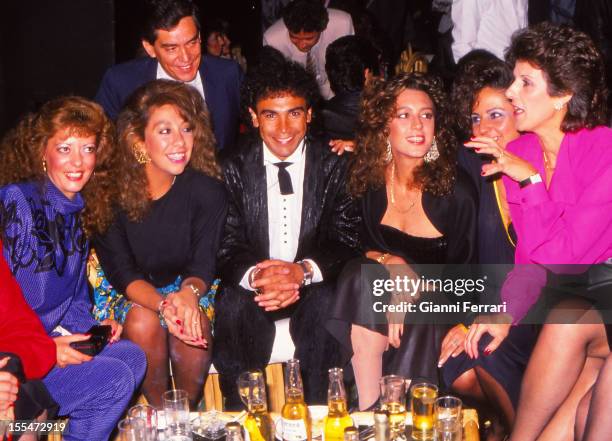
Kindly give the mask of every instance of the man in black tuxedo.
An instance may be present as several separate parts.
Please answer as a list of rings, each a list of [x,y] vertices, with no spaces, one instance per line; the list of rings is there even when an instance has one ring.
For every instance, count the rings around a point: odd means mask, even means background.
[[[334,154],[325,144],[306,135],[312,112],[311,106],[318,92],[316,83],[303,67],[280,56],[269,60],[249,72],[245,89],[252,123],[259,133],[251,141],[245,142],[224,163],[224,175],[230,201],[227,222],[218,257],[218,270],[224,286],[216,301],[214,364],[221,375],[221,387],[229,409],[241,406],[236,388],[236,376],[248,369],[263,369],[269,360],[275,335],[274,320],[291,317],[290,332],[296,347],[295,355],[301,362],[306,399],[309,403],[326,402],[327,370],[337,362],[338,352],[336,344],[322,325],[333,296],[336,277],[345,262],[357,253],[359,215],[346,188],[347,157]]]

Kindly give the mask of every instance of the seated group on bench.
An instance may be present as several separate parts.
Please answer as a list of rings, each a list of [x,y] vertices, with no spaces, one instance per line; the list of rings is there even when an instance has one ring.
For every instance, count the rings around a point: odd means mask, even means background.
[[[513,427],[517,406],[522,428],[537,428],[537,418],[517,396],[533,345],[541,363],[529,368],[522,392],[534,396],[533,378],[551,357],[531,327],[515,326],[535,299],[533,283],[545,284],[546,272],[540,267],[517,301],[507,297],[514,323],[475,322],[471,327],[430,324],[408,325],[372,311],[372,292],[363,288],[363,264],[384,278],[394,274],[392,265],[502,263],[521,263],[566,263],[600,263],[612,256],[612,177],[612,132],[604,126],[600,86],[566,83],[549,96],[545,62],[523,62],[537,56],[524,47],[570,40],[585,50],[557,46],[562,59],[593,55],[591,69],[599,69],[591,42],[580,32],[543,25],[516,35],[507,54],[517,77],[536,78],[546,100],[534,103],[503,62],[487,55],[469,61],[456,85],[455,105],[470,95],[465,111],[471,116],[467,148],[460,147],[450,122],[452,111],[440,79],[420,73],[402,74],[388,80],[372,79],[363,92],[353,153],[337,154],[315,128],[319,88],[311,73],[270,48],[259,65],[251,67],[242,88],[242,103],[252,130],[230,146],[233,136],[221,133],[237,122],[237,112],[219,109],[216,95],[199,87],[161,77],[123,91],[114,123],[107,108],[78,96],[50,100],[10,131],[0,145],[0,234],[3,260],[0,264],[0,412],[18,419],[70,417],[63,435],[66,440],[105,440],[139,390],[155,407],[161,407],[161,394],[170,388],[170,368],[176,387],[187,391],[192,409],[197,407],[212,362],[218,372],[227,410],[242,408],[235,381],[245,370],[264,369],[270,359],[278,320],[289,319],[289,330],[302,370],[307,403],[326,403],[328,369],[351,366],[362,410],[373,407],[378,399],[378,380],[386,373],[423,378],[498,409],[507,432]],[[98,324],[111,326],[110,342],[95,356],[85,355],[70,344],[89,340],[88,329]],[[538,135],[549,141],[550,126],[556,128],[565,149],[551,168],[539,147]],[[484,132],[480,102],[492,97],[504,118],[500,131]],[[101,103],[108,107],[114,81],[125,72],[120,69],[105,78]],[[606,334],[603,325],[575,345],[584,348]],[[504,283],[503,296],[525,276],[515,271]],[[169,27],[181,26],[198,31],[189,13]],[[576,227],[588,225],[592,232],[573,237]],[[557,331],[544,325],[541,339]],[[507,95],[524,111],[515,113]],[[215,141],[224,138],[222,155]],[[494,340],[479,339],[488,332]]]

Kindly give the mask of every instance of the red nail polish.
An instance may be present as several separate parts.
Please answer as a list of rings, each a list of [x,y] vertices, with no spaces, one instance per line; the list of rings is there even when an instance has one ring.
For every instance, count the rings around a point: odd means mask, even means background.
[[[178,325],[182,325],[182,321],[179,319],[177,319],[176,322]]]
[[[481,176],[485,176],[485,172],[483,170],[481,173]]]
[[[491,349],[488,349],[488,348],[484,350],[484,354],[487,356],[491,354],[492,350],[491,352]]]
[[[475,150],[476,152],[480,152],[481,150],[481,148],[476,148]]]

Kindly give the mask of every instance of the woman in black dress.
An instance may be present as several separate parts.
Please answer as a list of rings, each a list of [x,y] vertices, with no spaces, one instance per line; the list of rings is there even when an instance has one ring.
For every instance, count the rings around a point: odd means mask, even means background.
[[[144,85],[134,93],[121,113],[117,122],[120,155],[116,175],[119,188],[118,209],[114,223],[94,244],[101,265],[95,285],[96,314],[101,318],[109,316],[125,320],[124,330],[126,337],[139,345],[146,352],[148,367],[143,386],[148,401],[159,408],[162,394],[169,386],[168,356],[171,360],[176,386],[187,391],[192,405],[196,405],[201,396],[212,353],[211,321],[213,317],[212,298],[206,294],[213,283],[215,271],[215,258],[225,220],[227,199],[214,156],[214,139],[202,98],[195,89],[173,81],[157,80]]]
[[[379,396],[379,380],[384,373],[393,373],[412,378],[421,377],[437,382],[437,363],[441,340],[448,327],[440,325],[418,324],[405,325],[402,318],[387,319],[384,314],[378,314],[373,310],[372,291],[361,287],[361,264],[374,264],[374,272],[381,272],[381,277],[395,276],[396,264],[409,264],[412,271],[418,271],[416,264],[468,263],[474,261],[476,245],[476,194],[469,177],[455,166],[455,138],[447,123],[447,106],[441,83],[437,79],[419,74],[407,74],[386,82],[375,82],[364,94],[364,102],[348,186],[354,195],[362,200],[364,258],[348,264],[339,279],[336,299],[327,328],[341,343],[346,362],[351,361],[355,375],[361,410],[370,407]]]
[[[488,340],[481,343],[481,350],[486,356],[475,358],[463,350],[468,329],[462,324],[452,328],[443,341],[439,363],[442,367],[442,375],[445,385],[461,396],[475,401],[481,408],[481,413],[494,421],[493,436],[501,436],[501,432],[510,432],[512,428],[523,374],[537,336],[535,327],[526,325],[513,327],[508,338],[496,351],[486,354]],[[487,139],[503,148],[511,141],[521,136],[516,127],[512,104],[504,94],[514,79],[509,67],[494,55],[484,50],[477,50],[469,53],[461,60],[451,96],[456,115],[457,134],[462,142],[470,139]],[[478,226],[478,263],[495,266],[495,271],[486,271],[489,286],[498,294],[505,277],[504,265],[513,264],[516,238],[512,225],[501,176],[485,177],[481,175],[482,165],[491,160],[461,146],[458,152],[458,162],[468,173],[476,186],[479,197]]]

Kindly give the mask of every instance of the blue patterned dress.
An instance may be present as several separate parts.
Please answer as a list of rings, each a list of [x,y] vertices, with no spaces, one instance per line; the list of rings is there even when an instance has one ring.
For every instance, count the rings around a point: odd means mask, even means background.
[[[81,196],[77,194],[72,201],[67,198],[47,179],[43,182],[30,182],[10,185],[0,188],[0,228],[2,232],[3,254],[20,286],[26,300],[37,314],[50,335],[57,336],[56,327],[60,326],[72,333],[83,333],[97,323],[92,316],[86,274],[86,261],[88,250],[88,241],[84,234],[79,215],[84,206]],[[70,365],[64,368],[54,367],[43,381],[54,399],[60,406],[60,414],[70,416],[70,422],[64,434],[64,440],[107,440],[143,377],[146,366],[144,354],[137,346],[127,341],[121,341],[107,347],[91,361],[78,365]]]

